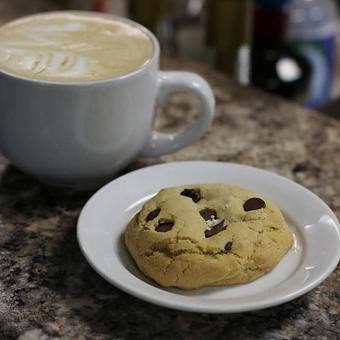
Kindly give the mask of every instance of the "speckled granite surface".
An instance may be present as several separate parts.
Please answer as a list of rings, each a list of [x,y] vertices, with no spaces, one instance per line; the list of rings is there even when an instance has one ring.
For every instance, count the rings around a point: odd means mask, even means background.
[[[107,283],[91,269],[80,252],[76,240],[76,221],[82,207],[91,194],[49,189],[8,165],[6,159],[0,158],[1,179],[0,184],[0,339],[125,339],[340,339],[339,305],[340,299],[340,270],[336,271],[318,288],[298,299],[280,306],[261,311],[230,315],[211,315],[180,312],[148,304],[122,292]],[[149,164],[179,160],[196,159],[239,162],[271,170],[301,183],[324,199],[340,217],[340,122],[326,118],[317,113],[305,111],[297,106],[263,94],[252,89],[240,88],[227,78],[213,73],[203,67],[165,61],[165,68],[184,68],[198,71],[209,80],[214,89],[218,105],[214,124],[201,141],[175,154],[157,159],[138,160],[128,168],[133,169]],[[196,110],[190,106],[192,99],[184,95],[176,95],[160,110],[158,126],[168,129],[191,122]]]

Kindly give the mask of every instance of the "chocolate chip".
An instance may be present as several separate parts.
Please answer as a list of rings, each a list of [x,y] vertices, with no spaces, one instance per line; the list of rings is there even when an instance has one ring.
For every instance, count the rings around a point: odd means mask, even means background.
[[[174,224],[174,222],[170,221],[160,221],[158,225],[156,226],[155,230],[158,232],[166,232],[171,230]]]
[[[206,221],[212,218],[215,219],[217,218],[217,214],[215,210],[214,209],[206,208],[204,209],[199,211],[200,214],[205,221]]]
[[[184,189],[181,193],[182,196],[185,196],[191,198],[196,204],[201,198],[200,193],[200,189],[196,188],[194,189]]]
[[[224,248],[224,249],[227,253],[231,251],[232,247],[232,242],[230,241],[228,242],[227,242]]]
[[[245,211],[257,210],[258,209],[265,208],[266,206],[265,202],[262,199],[258,198],[250,198],[244,203],[243,207]]]
[[[222,225],[224,224],[224,220],[222,220],[222,221],[214,226],[209,230],[206,230],[205,233],[205,237],[208,238],[215,235],[216,234],[226,229],[227,225]]]
[[[158,208],[154,210],[149,213],[146,218],[146,221],[150,221],[157,217],[158,216],[160,212],[160,208]]]

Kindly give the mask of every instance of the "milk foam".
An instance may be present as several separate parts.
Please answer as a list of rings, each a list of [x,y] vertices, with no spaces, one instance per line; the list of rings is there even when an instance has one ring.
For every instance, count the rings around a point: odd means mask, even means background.
[[[153,53],[153,46],[149,37],[137,28],[131,25],[92,14],[66,13],[59,13],[47,14],[16,20],[0,28],[0,70],[32,78],[53,81],[87,81],[104,79],[129,73],[145,64],[151,57]]]

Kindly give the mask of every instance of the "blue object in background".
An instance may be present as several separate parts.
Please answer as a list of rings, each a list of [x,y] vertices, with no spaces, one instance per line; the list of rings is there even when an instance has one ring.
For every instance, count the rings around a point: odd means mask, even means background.
[[[267,10],[265,9],[272,10],[276,10],[280,9],[289,3],[292,0],[256,0],[256,5],[260,7],[262,9]]]
[[[301,43],[297,45],[297,48],[310,64],[312,70],[309,88],[309,97],[303,104],[307,107],[312,108],[316,108],[330,100],[332,88],[333,73],[335,72],[335,54],[336,42],[335,37],[330,37],[317,41],[306,43]]]
[[[337,8],[333,0],[292,0],[287,7],[288,15],[289,19],[287,29],[287,40],[309,63],[311,67],[311,74],[308,94],[308,98],[304,103],[305,107],[316,108],[330,101],[335,68],[336,42],[336,36],[338,32],[338,17]]]

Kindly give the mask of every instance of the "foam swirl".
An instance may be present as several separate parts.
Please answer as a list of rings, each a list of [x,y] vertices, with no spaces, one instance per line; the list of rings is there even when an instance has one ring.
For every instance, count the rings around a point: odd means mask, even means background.
[[[128,73],[143,65],[151,58],[153,48],[150,39],[138,29],[130,25],[91,14],[55,13],[35,16],[17,20],[0,28],[0,69],[12,73],[28,77],[53,81],[82,81],[103,79]]]

